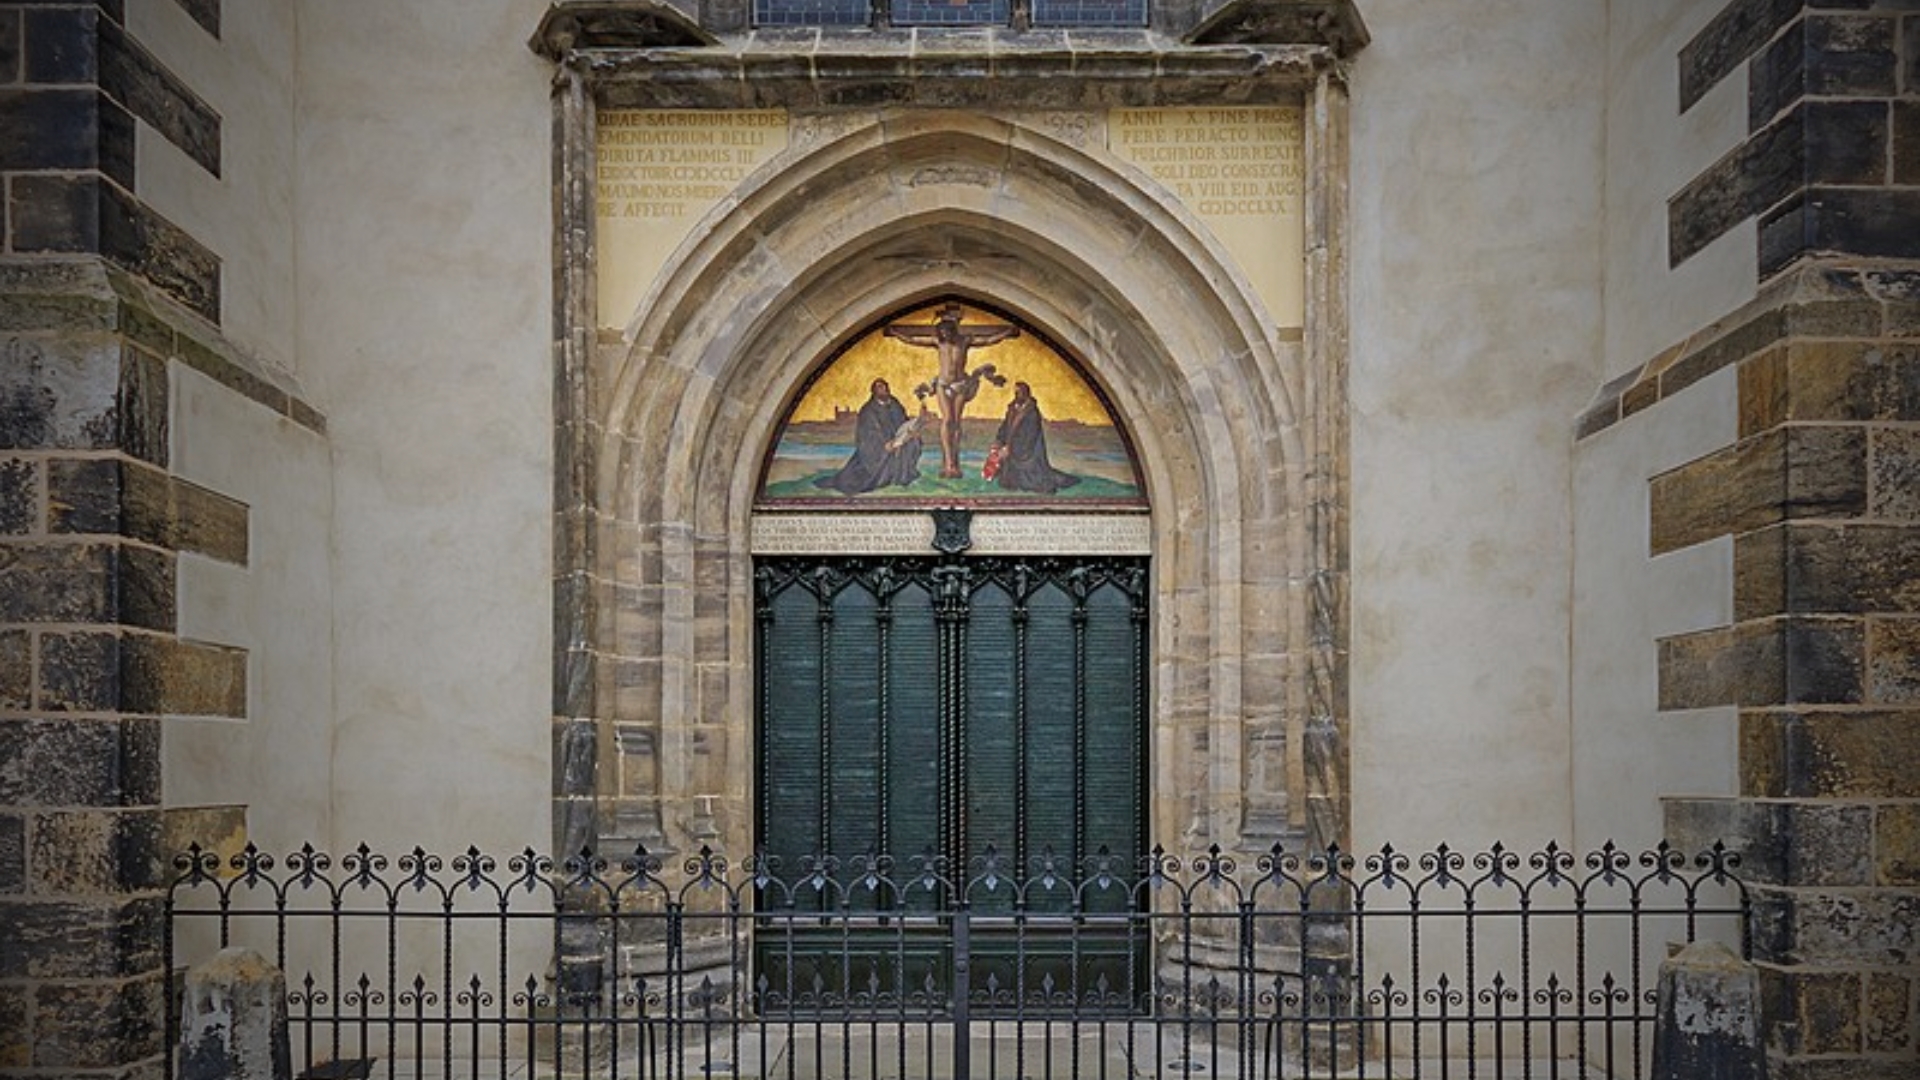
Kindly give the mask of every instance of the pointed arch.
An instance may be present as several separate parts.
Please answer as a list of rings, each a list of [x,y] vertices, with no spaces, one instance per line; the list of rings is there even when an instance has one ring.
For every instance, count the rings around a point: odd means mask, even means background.
[[[876,117],[840,136],[794,147],[712,215],[675,257],[618,342],[602,343],[596,367],[600,450],[593,488],[599,543],[591,559],[601,602],[590,632],[598,656],[596,709],[609,734],[598,790],[609,795],[611,830],[684,846],[709,835],[744,850],[751,797],[751,587],[747,535],[761,456],[812,365],[886,313],[952,293],[991,300],[1085,361],[1134,436],[1153,512],[1155,748],[1149,818],[1157,835],[1235,836],[1253,818],[1299,823],[1298,735],[1305,714],[1308,584],[1313,579],[1303,419],[1312,415],[1303,345],[1279,340],[1248,287],[1203,228],[1119,162],[998,118],[925,111]]]

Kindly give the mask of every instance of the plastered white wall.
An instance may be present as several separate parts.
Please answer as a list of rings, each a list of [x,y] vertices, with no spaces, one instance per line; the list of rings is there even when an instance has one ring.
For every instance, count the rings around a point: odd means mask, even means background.
[[[294,204],[297,189],[294,127],[295,7],[284,3],[230,3],[222,6],[221,38],[214,39],[173,0],[127,0],[128,32],[221,115],[221,171],[217,178],[144,122],[136,125],[136,193],[155,210],[214,251],[222,259],[222,329],[231,341],[271,370],[298,377],[294,338],[296,315]]]
[[[172,464],[177,475],[248,504],[249,562],[243,567],[187,553],[178,562],[179,632],[183,638],[245,647],[248,651],[248,703],[246,720],[167,718],[162,745],[164,795],[168,806],[247,804],[249,839],[278,854],[325,834],[331,802],[333,687],[331,651],[334,618],[329,553],[332,510],[329,448],[324,438],[231,391],[190,368],[171,366]]]
[[[1649,478],[1734,442],[1737,435],[1737,371],[1728,367],[1678,394],[1579,443],[1575,458],[1574,775],[1575,841],[1588,851],[1610,839],[1639,851],[1661,839],[1661,797],[1735,794],[1736,714],[1732,707],[1658,713],[1657,638],[1731,623],[1732,541],[1722,538],[1656,557],[1649,554]]]
[[[1649,552],[1649,478],[1737,441],[1737,374],[1729,368],[1579,443],[1575,453],[1574,795],[1576,840],[1589,849],[1610,839],[1638,849],[1661,838],[1661,797],[1734,793],[1737,759],[1734,709],[1658,713],[1657,638],[1731,622],[1731,542],[1725,538],[1655,558]],[[1606,348],[1596,384],[1630,371],[1751,299],[1755,290],[1755,224],[1749,219],[1676,268],[1668,265],[1667,200],[1746,137],[1747,77],[1742,65],[1681,115],[1677,53],[1724,7],[1718,0],[1612,0],[1607,50]]]
[[[1352,795],[1355,845],[1530,844],[1570,839],[1569,590],[1572,570],[1571,422],[1593,393],[1601,338],[1601,243],[1605,5],[1520,2],[1434,4],[1425,0],[1372,0],[1362,6],[1374,39],[1354,66],[1352,109]]]
[[[298,347],[302,368],[328,411],[334,454],[334,727],[331,751],[335,847],[361,840],[435,848],[549,846],[552,440],[549,64],[522,46],[545,7],[544,0],[475,4],[459,0],[314,0],[298,3]]]
[[[1635,367],[1753,297],[1757,274],[1756,223],[1748,218],[1676,268],[1668,266],[1668,199],[1746,138],[1747,75],[1742,65],[1681,115],[1677,56],[1682,48],[1725,6],[1724,0],[1611,0],[1607,42],[1606,281],[1606,348],[1600,383]]]

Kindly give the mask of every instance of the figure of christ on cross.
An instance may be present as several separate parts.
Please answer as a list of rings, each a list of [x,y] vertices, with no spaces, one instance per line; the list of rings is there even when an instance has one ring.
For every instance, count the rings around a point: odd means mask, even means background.
[[[988,346],[1019,336],[1019,329],[1009,325],[962,325],[960,305],[948,303],[939,310],[937,321],[931,325],[893,324],[884,327],[885,336],[916,346],[936,349],[939,367],[936,378],[915,388],[916,397],[936,396],[940,410],[941,478],[961,478],[960,447],[964,407],[976,396],[983,378],[999,387],[1007,381],[990,363],[968,371],[967,360],[971,348]]]

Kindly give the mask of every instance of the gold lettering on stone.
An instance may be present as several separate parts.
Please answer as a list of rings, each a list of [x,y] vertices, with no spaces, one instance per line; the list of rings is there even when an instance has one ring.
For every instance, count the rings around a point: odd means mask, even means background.
[[[735,191],[752,172],[788,145],[788,116],[781,111],[614,110],[597,116],[595,199],[599,248],[599,320],[607,326],[624,326],[670,256],[705,214]]]
[[[1232,257],[1254,290],[1283,327],[1300,327],[1304,321],[1304,113],[1300,107],[1248,107],[1113,109],[1107,126],[1109,151],[1135,165],[1202,220]]]

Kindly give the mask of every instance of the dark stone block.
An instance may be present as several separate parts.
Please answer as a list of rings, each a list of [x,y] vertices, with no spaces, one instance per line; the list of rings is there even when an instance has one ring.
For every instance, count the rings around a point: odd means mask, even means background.
[[[119,635],[101,632],[43,633],[41,642],[38,707],[53,712],[110,712],[122,710],[124,695],[121,683],[122,647]]]
[[[136,810],[94,810],[42,813],[34,817],[28,866],[31,889],[35,894],[76,896],[151,890],[164,887],[170,854],[163,850],[162,813],[156,807]]]
[[[126,536],[166,548],[176,548],[173,497],[173,480],[163,472],[132,463],[121,464],[116,489],[120,498],[120,529]]]
[[[1669,397],[1724,367],[1743,361],[1776,345],[1788,333],[1788,320],[1784,310],[1777,309],[1763,312],[1731,329],[1673,364],[1660,374],[1661,397]]]
[[[58,534],[94,534],[119,535],[122,531],[122,474],[126,466],[122,460],[114,458],[86,458],[82,459],[55,459],[48,462],[48,530]]]
[[[1920,185],[1920,100],[1893,101],[1890,126],[1892,182],[1899,185]],[[1920,42],[1915,42],[1914,48],[1920,51]],[[1920,17],[1912,22],[1920,26]]]
[[[1897,90],[1896,19],[1884,16],[1809,14],[1804,21],[1807,52],[1805,64],[1805,94],[1812,96],[1892,96]]]
[[[1782,112],[1796,105],[1804,96],[1807,41],[1804,21],[1796,21],[1770,45],[1755,56],[1749,65],[1748,126],[1750,133],[1768,126]]]
[[[1920,345],[1889,346],[1864,342],[1796,342],[1787,349],[1785,373],[1786,420],[1802,422],[1872,423],[1920,420]]]
[[[1916,1038],[1920,1038],[1920,1026],[1914,1023],[1914,981],[1908,974],[1889,972],[1867,972],[1864,976],[1866,984],[1862,1010],[1862,1032],[1865,1051],[1870,1054],[1904,1055],[1908,1062],[1915,1060]]]
[[[119,392],[119,429],[118,448],[133,458],[162,467],[168,464],[170,420],[168,376],[166,361],[141,349],[130,347],[122,350]]]
[[[32,689],[32,660],[30,632],[24,629],[0,630],[0,710],[23,711],[31,707]]]
[[[116,616],[114,599],[117,562],[115,544],[85,543],[23,543],[0,548],[0,623],[112,623]]]
[[[1620,403],[1618,398],[1608,397],[1588,409],[1576,422],[1575,435],[1576,441],[1588,438],[1612,426],[1620,420]]]
[[[11,84],[19,81],[22,69],[21,60],[21,36],[22,14],[19,10],[0,10],[0,85]]]
[[[100,213],[101,252],[119,265],[145,279],[209,321],[218,323],[220,315],[220,258],[186,232],[112,185],[105,185]]]
[[[1872,805],[1780,802],[1730,798],[1669,799],[1665,804],[1665,838],[1683,851],[1698,852],[1719,841],[1740,857],[1739,876],[1748,883],[1843,886],[1865,886],[1875,884],[1874,850],[1875,810]]]
[[[177,0],[181,7],[203,28],[216,39],[221,36],[221,20],[222,0]]]
[[[249,516],[246,504],[184,480],[174,479],[170,485],[172,500],[173,547],[239,565],[246,565],[249,555]]]
[[[1768,967],[1763,977],[1763,1014],[1768,1018],[1769,1048],[1784,1055],[1859,1053],[1861,1037],[1860,1008],[1862,993],[1859,974],[1852,972],[1808,972]]]
[[[1901,50],[1904,60],[1900,79],[1902,92],[1909,96],[1920,95],[1920,18],[1909,17],[1901,20]]]
[[[217,178],[221,170],[221,121],[217,113],[142,45],[115,24],[102,23],[99,38],[99,82],[101,89],[147,123]]]
[[[1867,695],[1869,701],[1877,704],[1920,705],[1920,620],[1902,619],[1888,619],[1870,621],[1868,640]]]
[[[50,530],[59,533],[93,533],[123,536],[170,550],[190,551],[244,566],[248,555],[248,511],[245,504],[138,463],[119,459],[82,459],[53,461],[49,483]]]
[[[1868,441],[1865,432],[1851,426],[1790,427],[1784,431],[1784,479],[1779,516],[1789,520],[1804,518],[1848,518],[1862,516],[1868,508]]]
[[[1654,478],[1651,484],[1651,551],[1658,555],[1722,535],[1751,531],[1784,520],[1811,517],[1855,517],[1865,512],[1867,499],[1867,439],[1857,427],[1817,426],[1772,429]]]
[[[122,302],[117,309],[117,327],[129,343],[135,345],[160,362],[174,354],[176,347],[176,332],[167,322],[143,306]]]
[[[149,977],[122,983],[42,985],[36,988],[34,1063],[37,1068],[71,1070],[112,1068],[154,1057],[167,1049],[164,1033],[164,980],[157,971]]]
[[[121,548],[119,553],[118,596],[120,620],[123,625],[171,633],[177,629],[177,560],[172,552],[129,545]]]
[[[64,84],[93,86],[98,80],[98,38],[99,10],[82,7],[50,7],[27,10],[24,25],[25,82],[36,84]]]
[[[1756,798],[1818,799],[1920,799],[1920,740],[1913,737],[1917,717],[1913,710],[1884,709],[1841,712],[1800,711],[1796,712],[1748,711],[1741,712],[1739,759],[1743,795]]]
[[[1777,704],[1856,704],[1863,700],[1865,656],[1865,630],[1857,619],[1788,619],[1780,630],[1784,692]],[[1776,704],[1770,701],[1751,704]]]
[[[1882,184],[1886,180],[1889,115],[1888,103],[1877,101],[1847,101],[1843,102],[1809,102],[1803,105],[1805,182],[1856,185]]]
[[[85,253],[98,251],[100,234],[98,179],[90,177],[21,175],[12,178],[9,217],[14,250],[29,253]]]
[[[1786,333],[1794,337],[1849,338],[1881,337],[1883,305],[1871,299],[1856,300],[1816,301],[1790,305],[1781,309],[1785,322]]]
[[[1743,621],[1781,613],[1786,607],[1786,555],[1788,527],[1781,525],[1734,537],[1734,619]]]
[[[26,841],[25,818],[12,814],[0,814],[0,894],[20,894],[26,892]]]
[[[159,801],[159,721],[147,719],[74,720],[36,719],[32,720],[0,720],[0,805],[15,807],[112,807],[150,805]]]
[[[1684,113],[1726,76],[1747,60],[1801,11],[1801,0],[1733,0],[1679,52],[1680,111]]]
[[[39,497],[39,463],[33,459],[15,458],[0,458],[0,534],[18,535],[34,532],[40,528]]]
[[[175,340],[179,360],[231,390],[277,412],[285,413],[288,407],[289,395],[217,352],[183,334]]]
[[[1888,426],[1875,428],[1871,433],[1870,514],[1876,518],[1920,522],[1920,430]]]
[[[0,919],[0,979],[119,979],[160,968],[163,904],[158,898],[132,900],[104,898],[95,901],[43,900],[7,905],[7,919]]]
[[[144,459],[164,463],[166,448],[166,386],[164,365],[130,351],[124,354],[109,338],[75,335],[59,342],[0,341],[0,449],[120,449]]]
[[[97,104],[99,93],[91,87],[80,89],[0,89],[0,170],[84,170],[98,167],[101,138]]]
[[[1797,238],[1806,228],[1803,193],[1810,184],[1881,184],[1886,180],[1890,122],[1888,105],[1885,101],[1803,102],[1717,161],[1669,200],[1669,264],[1678,266],[1744,219],[1762,213],[1762,271],[1776,273],[1805,249]]]
[[[1756,905],[1770,907],[1782,931],[1777,944],[1784,947],[1775,959],[1784,963],[1828,966],[1840,968],[1879,967],[1898,968],[1907,964],[1920,940],[1920,893],[1889,890],[1829,892],[1815,889],[1763,890],[1755,891]]]
[[[1840,526],[1810,525],[1789,529],[1786,553],[1786,604],[1791,612],[1920,613],[1920,576],[1913,575],[1912,568],[1920,565],[1920,526],[1875,525]]]
[[[1858,619],[1771,619],[1660,639],[1659,645],[1659,707],[1664,711],[1732,704],[1750,707],[1795,703],[1816,704],[1852,704],[1861,701],[1866,635]]]
[[[1848,255],[1891,258],[1920,258],[1920,189],[1810,187],[1804,197],[1763,218],[1761,225],[1760,271],[1763,277],[1771,276],[1805,255]]]
[[[1804,182],[1805,158],[1803,112],[1797,109],[1751,137],[1747,142],[1726,154],[1669,200],[1668,240],[1670,265],[1678,266],[1747,217],[1792,195]]]
[[[0,986],[0,1069],[19,1071],[31,1065],[32,1031],[30,1021],[31,987],[24,985]]]
[[[166,636],[135,634],[123,638],[121,678],[125,710],[133,713],[244,718],[247,714],[247,655],[245,649],[185,641]]]
[[[99,131],[98,168],[108,178],[130,192],[136,190],[136,119],[124,106],[100,93],[97,102],[97,110]]]
[[[1882,885],[1920,886],[1920,802],[1883,804],[1877,811],[1875,830],[1875,852],[1878,880]]]

